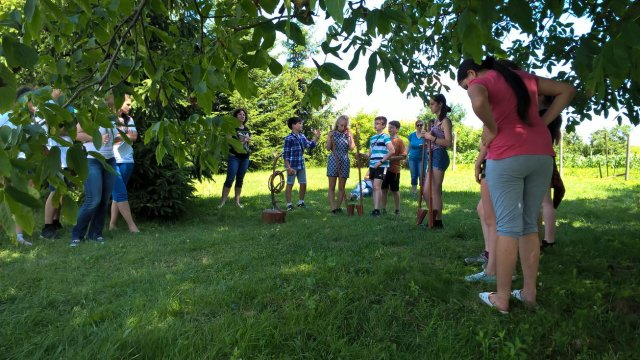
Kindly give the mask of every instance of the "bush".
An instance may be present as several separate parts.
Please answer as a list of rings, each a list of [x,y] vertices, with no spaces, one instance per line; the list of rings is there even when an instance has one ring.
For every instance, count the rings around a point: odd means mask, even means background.
[[[151,142],[148,146],[141,143],[134,144],[135,152],[135,166],[134,173],[128,185],[130,207],[133,213],[148,219],[168,219],[175,220],[184,214],[187,209],[187,203],[193,196],[195,189],[189,170],[179,168],[170,156],[165,156],[162,164],[157,164],[155,156],[155,143]]]

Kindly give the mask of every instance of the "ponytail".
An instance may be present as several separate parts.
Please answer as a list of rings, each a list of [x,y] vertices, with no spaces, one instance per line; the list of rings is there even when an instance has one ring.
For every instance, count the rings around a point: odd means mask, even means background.
[[[467,59],[462,62],[458,69],[457,77],[459,82],[465,79],[469,70],[473,70],[477,72],[484,69],[489,70],[494,70],[500,74],[505,80],[516,96],[517,104],[517,112],[518,116],[523,123],[530,125],[529,112],[531,101],[530,95],[522,78],[512,70],[511,62],[499,61],[491,56],[487,56],[479,65],[474,63],[473,59]]]
[[[438,118],[440,121],[447,117],[447,114],[452,111],[451,107],[448,106],[447,103],[445,96],[442,94],[438,94],[434,96],[433,95],[432,100],[441,105],[441,109]]]

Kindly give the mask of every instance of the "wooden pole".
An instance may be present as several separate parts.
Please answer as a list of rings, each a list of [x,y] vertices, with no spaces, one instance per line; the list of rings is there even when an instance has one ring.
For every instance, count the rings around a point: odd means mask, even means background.
[[[626,182],[629,178],[630,160],[631,145],[630,144],[630,134],[628,134],[627,137],[627,147],[626,151],[625,170],[625,180]]]

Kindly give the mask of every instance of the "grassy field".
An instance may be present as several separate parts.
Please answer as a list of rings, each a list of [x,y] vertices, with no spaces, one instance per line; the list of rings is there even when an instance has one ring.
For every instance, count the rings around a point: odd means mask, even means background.
[[[323,359],[538,358],[623,359],[638,358],[640,311],[640,172],[634,171],[631,182],[618,178],[599,179],[597,170],[565,170],[567,194],[558,214],[557,246],[542,255],[539,282],[539,308],[532,310],[512,302],[511,313],[504,317],[481,303],[476,293],[493,289],[492,285],[464,283],[463,277],[480,269],[463,265],[463,257],[478,254],[484,245],[475,209],[479,194],[469,166],[446,173],[444,231],[429,231],[414,225],[416,205],[408,191],[408,171],[402,174],[402,215],[377,218],[334,215],[327,210],[325,169],[309,169],[308,209],[289,212],[285,225],[261,225],[260,212],[270,204],[266,188],[267,172],[251,173],[245,183],[244,210],[231,205],[217,209],[222,178],[198,186],[198,195],[186,217],[173,223],[141,222],[141,234],[133,235],[122,230],[106,233],[106,245],[84,244],[74,249],[67,247],[70,229],[65,229],[64,239],[49,242],[37,239],[31,248],[12,246],[6,237],[0,238],[0,359],[162,359],[217,359],[316,358]],[[357,175],[352,173],[349,190],[355,186]],[[365,211],[371,211],[370,199],[365,200]]]

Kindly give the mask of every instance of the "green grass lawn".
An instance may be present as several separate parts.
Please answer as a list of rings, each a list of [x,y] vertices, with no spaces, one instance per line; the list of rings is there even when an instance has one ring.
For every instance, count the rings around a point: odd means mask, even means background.
[[[174,223],[141,222],[142,234],[132,235],[123,230],[106,233],[106,245],[82,244],[77,248],[67,247],[70,229],[66,228],[63,239],[50,242],[37,239],[31,248],[13,246],[6,237],[0,238],[0,359],[130,359],[213,359],[318,358],[322,359],[539,358],[623,359],[638,358],[640,318],[640,174],[636,169],[627,183],[621,177],[600,179],[597,170],[565,170],[567,194],[558,214],[557,246],[542,255],[539,282],[539,307],[532,311],[512,301],[511,314],[503,316],[482,304],[476,293],[495,289],[490,285],[464,283],[463,277],[480,269],[463,265],[463,258],[481,252],[483,244],[475,208],[479,195],[469,166],[446,173],[444,231],[430,231],[414,226],[416,203],[409,197],[409,171],[402,173],[402,213],[379,218],[336,216],[327,211],[325,169],[309,169],[308,209],[289,212],[285,225],[261,225],[260,212],[271,204],[266,190],[267,172],[250,173],[245,183],[244,210],[231,205],[217,210],[222,179],[198,185],[198,198],[192,202],[188,215]],[[358,175],[353,171],[348,190],[354,188]],[[365,213],[371,210],[371,199],[365,199]],[[521,279],[514,281],[514,288],[521,286]],[[285,206],[282,193],[278,204]]]

